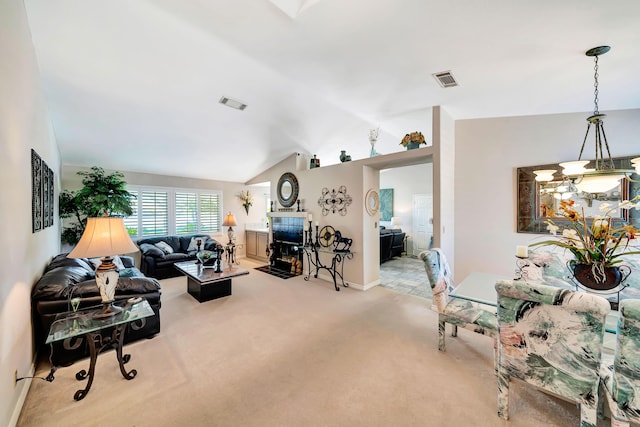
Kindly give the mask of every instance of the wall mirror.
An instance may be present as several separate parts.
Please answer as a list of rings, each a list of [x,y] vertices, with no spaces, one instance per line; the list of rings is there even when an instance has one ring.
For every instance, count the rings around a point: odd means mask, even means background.
[[[608,203],[614,206],[623,200],[628,200],[640,194],[640,182],[631,182],[622,178],[619,186],[609,191],[601,193],[588,193],[580,192],[563,182],[562,169],[558,164],[548,164],[517,168],[517,233],[535,233],[548,234],[546,220],[552,218],[554,222],[561,224],[566,221],[556,214],[559,207],[560,201],[572,199],[584,209],[587,220],[599,214],[599,208],[602,203]],[[628,210],[622,210],[612,217],[625,223],[640,227],[640,211],[633,209]],[[534,170],[555,170],[552,181],[545,183],[541,183],[535,180]],[[633,169],[630,160],[639,156],[613,158],[614,168],[627,169]],[[640,181],[640,175],[633,173],[630,177],[636,181]]]
[[[294,205],[297,200],[299,191],[299,187],[297,179],[292,173],[286,171],[279,179],[277,186],[277,195],[279,203],[284,207],[288,208]]]

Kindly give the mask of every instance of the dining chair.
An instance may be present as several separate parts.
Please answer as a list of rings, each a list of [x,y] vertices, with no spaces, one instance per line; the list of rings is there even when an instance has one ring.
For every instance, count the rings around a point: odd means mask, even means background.
[[[601,377],[601,385],[600,389],[606,397],[611,414],[612,424],[615,419],[616,426],[629,426],[630,421],[640,424],[640,360],[638,356],[640,352],[640,300],[622,300],[620,304],[620,316],[618,320],[615,354],[610,357],[604,357],[600,373]]]
[[[611,308],[607,300],[597,295],[539,284],[533,284],[522,281],[498,281],[495,286],[498,297],[498,416],[508,420],[509,394],[510,379],[514,378],[556,395],[575,402],[580,406],[581,427],[595,427],[597,423],[599,374],[606,317]]]
[[[443,252],[436,248],[419,253],[418,258],[424,262],[425,268],[432,291],[432,303],[438,313],[438,329],[439,333],[438,344],[439,351],[445,351],[445,324],[449,323],[452,327],[452,336],[456,337],[459,326],[477,333],[495,337],[497,332],[497,323],[495,311],[495,307],[488,306],[462,299],[453,298],[448,294],[455,288],[449,265]]]

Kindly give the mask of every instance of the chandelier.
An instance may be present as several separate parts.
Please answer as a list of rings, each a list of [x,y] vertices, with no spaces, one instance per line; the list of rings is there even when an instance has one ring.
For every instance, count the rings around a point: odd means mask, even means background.
[[[629,176],[635,171],[631,169],[616,169],[611,156],[603,124],[603,120],[606,115],[599,112],[598,105],[598,57],[610,51],[610,46],[599,46],[588,50],[585,56],[594,57],[594,114],[587,118],[588,123],[586,133],[581,147],[579,156],[577,161],[564,162],[559,164],[563,169],[563,176],[579,191],[590,193],[602,193],[613,189],[618,186],[623,178],[633,181]],[[592,124],[595,132],[595,168],[586,169],[589,160],[581,160]],[[555,170],[534,171],[537,181],[544,182],[552,180]],[[636,173],[640,174],[640,157],[630,160]]]

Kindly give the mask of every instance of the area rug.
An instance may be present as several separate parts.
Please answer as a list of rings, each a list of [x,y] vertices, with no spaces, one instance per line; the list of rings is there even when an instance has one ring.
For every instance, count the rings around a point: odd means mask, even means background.
[[[255,269],[266,273],[277,277],[283,279],[288,279],[297,275],[293,274],[288,271],[269,266],[269,265],[259,267],[255,267]]]

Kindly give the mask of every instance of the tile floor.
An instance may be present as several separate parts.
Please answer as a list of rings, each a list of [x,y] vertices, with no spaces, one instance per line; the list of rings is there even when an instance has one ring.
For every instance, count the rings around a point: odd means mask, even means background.
[[[400,293],[431,299],[431,290],[424,268],[423,262],[412,256],[397,257],[385,262],[380,265],[380,285],[384,287]]]

